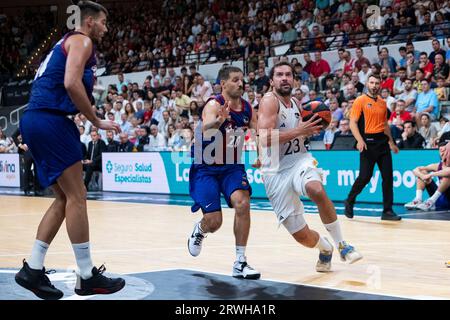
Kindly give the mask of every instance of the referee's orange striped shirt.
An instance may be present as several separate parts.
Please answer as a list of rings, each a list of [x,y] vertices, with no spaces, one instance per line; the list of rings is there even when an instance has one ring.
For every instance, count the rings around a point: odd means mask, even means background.
[[[385,126],[388,116],[388,109],[385,101],[379,95],[376,99],[372,98],[365,94],[364,94],[356,98],[352,106],[350,115],[350,119],[358,121],[361,120],[361,116],[363,116],[364,124],[364,133],[369,134],[373,134],[380,133],[384,132]]]

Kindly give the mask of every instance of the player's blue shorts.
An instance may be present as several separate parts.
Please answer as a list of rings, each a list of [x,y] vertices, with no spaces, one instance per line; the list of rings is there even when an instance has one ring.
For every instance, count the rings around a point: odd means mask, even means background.
[[[30,150],[36,166],[40,184],[45,188],[54,184],[61,175],[65,169],[82,160],[82,151],[79,132],[75,123],[64,115],[54,111],[40,110],[28,110],[23,115],[20,122],[20,131],[24,142]]]
[[[214,166],[203,164],[192,164],[190,169],[189,184],[190,195],[195,203],[191,208],[192,212],[196,212],[201,208],[204,214],[217,211],[221,211],[221,207],[220,194],[223,194],[227,203],[230,208],[232,207],[230,198],[233,192],[237,190],[248,190],[251,196],[252,190],[248,180],[244,165],[240,164],[231,164],[218,166]]]

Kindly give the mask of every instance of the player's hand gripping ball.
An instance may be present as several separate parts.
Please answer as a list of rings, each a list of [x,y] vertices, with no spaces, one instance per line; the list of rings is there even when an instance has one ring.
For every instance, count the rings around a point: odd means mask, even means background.
[[[321,118],[322,120],[321,124],[324,129],[326,129],[331,121],[332,116],[331,113],[330,109],[324,103],[320,101],[312,101],[302,106],[301,116],[303,121],[307,121],[315,114]]]

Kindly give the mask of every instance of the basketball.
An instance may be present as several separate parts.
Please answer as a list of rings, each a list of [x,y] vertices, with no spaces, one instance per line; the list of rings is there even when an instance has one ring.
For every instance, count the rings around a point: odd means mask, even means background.
[[[307,121],[315,114],[317,114],[322,120],[322,124],[323,128],[329,127],[328,126],[331,121],[331,112],[327,105],[320,101],[312,101],[302,106],[301,116],[303,121]]]

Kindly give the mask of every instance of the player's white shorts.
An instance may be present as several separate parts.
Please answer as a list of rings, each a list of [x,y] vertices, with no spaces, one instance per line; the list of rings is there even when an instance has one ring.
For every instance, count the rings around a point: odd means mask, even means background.
[[[317,181],[322,182],[322,178],[321,169],[316,168],[317,162],[309,153],[302,155],[302,159],[293,167],[276,174],[270,175],[264,175],[264,183],[267,195],[271,203],[279,223],[285,226],[289,233],[293,234],[302,229],[307,225],[303,215],[304,211],[303,203],[299,199],[300,196],[307,196],[305,188],[307,183],[311,181]]]

